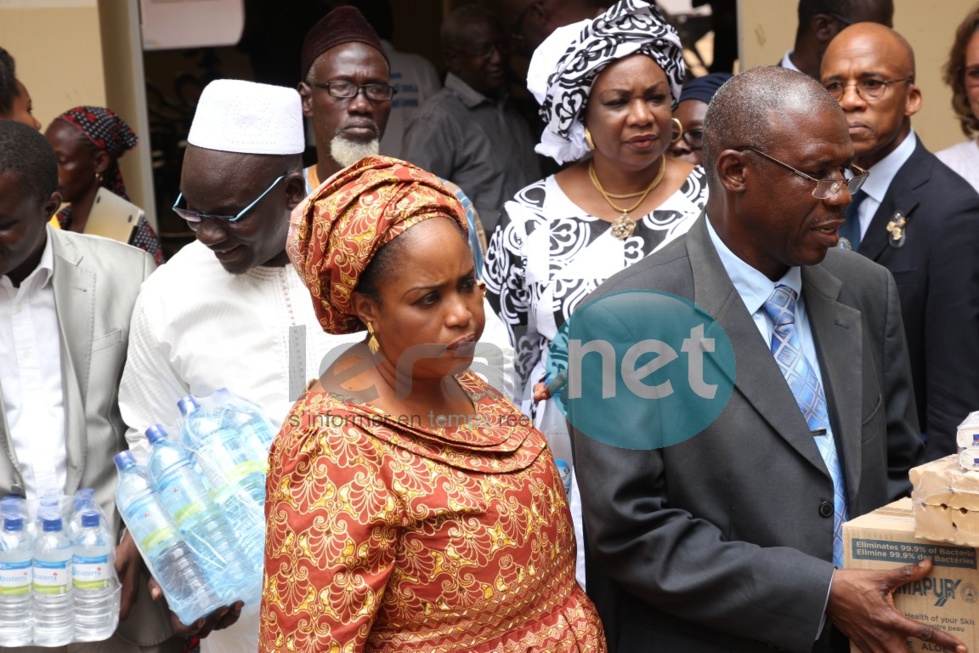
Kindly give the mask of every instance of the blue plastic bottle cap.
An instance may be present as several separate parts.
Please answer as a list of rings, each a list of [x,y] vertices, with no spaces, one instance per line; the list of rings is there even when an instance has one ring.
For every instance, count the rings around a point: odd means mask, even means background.
[[[161,424],[156,424],[146,429],[146,435],[148,440],[152,445],[159,441],[167,439],[167,432]]]
[[[81,525],[83,528],[92,527],[98,527],[100,523],[100,516],[98,512],[94,510],[89,510],[82,513],[81,518]]]
[[[199,408],[199,403],[193,395],[187,395],[178,402],[178,408],[184,417],[198,408]]]
[[[54,532],[62,530],[62,521],[60,517],[54,518],[44,518],[42,521],[42,528],[44,532]]]
[[[135,459],[131,451],[127,450],[119,453],[114,456],[114,461],[118,468],[123,469],[135,465]]]
[[[4,516],[4,531],[23,531],[23,517],[19,516]]]

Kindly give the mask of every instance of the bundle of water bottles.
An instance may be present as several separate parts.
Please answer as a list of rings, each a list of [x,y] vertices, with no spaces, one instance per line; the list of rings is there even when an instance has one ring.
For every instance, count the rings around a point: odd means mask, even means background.
[[[81,489],[74,496],[48,495],[35,502],[11,495],[0,500],[0,516],[2,523],[0,534],[0,647],[14,647],[32,644],[42,646],[63,646],[73,642],[90,642],[108,639],[118,626],[121,590],[114,568],[115,544],[104,515],[95,502],[93,489]]]
[[[264,511],[267,458],[274,434],[270,423],[254,405],[222,389],[205,399],[189,395],[178,403],[182,417],[178,437],[169,437],[161,425],[152,427],[145,432],[152,448],[146,467],[139,465],[129,450],[114,456],[120,476],[115,496],[118,508],[146,564],[162,589],[171,609],[186,626],[220,608],[239,600],[256,607],[261,594],[265,531]]]

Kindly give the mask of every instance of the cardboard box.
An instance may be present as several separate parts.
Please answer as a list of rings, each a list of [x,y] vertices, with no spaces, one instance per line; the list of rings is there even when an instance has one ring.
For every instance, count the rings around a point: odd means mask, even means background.
[[[896,607],[912,619],[945,630],[965,643],[971,651],[979,651],[979,630],[975,627],[979,618],[979,568],[976,549],[934,542],[916,537],[911,499],[903,499],[844,524],[845,568],[860,569],[892,569],[930,557],[934,564],[931,574],[925,579],[898,588],[894,595]],[[914,639],[908,639],[910,651],[938,651],[940,647]]]

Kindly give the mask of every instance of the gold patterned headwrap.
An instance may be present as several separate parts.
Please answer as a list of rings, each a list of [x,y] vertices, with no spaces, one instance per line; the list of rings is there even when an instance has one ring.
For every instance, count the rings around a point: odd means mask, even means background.
[[[287,246],[288,255],[312,295],[315,312],[324,331],[333,334],[345,334],[363,330],[364,326],[352,312],[352,296],[362,274],[381,247],[411,227],[429,218],[442,217],[454,220],[467,236],[468,230],[464,209],[455,197],[435,175],[404,161],[387,157],[374,156],[365,158],[328,179],[293,210]]]

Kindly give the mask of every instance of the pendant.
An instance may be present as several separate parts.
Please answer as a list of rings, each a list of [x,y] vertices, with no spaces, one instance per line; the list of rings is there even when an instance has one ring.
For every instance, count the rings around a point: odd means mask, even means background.
[[[612,222],[611,233],[614,237],[620,240],[624,240],[632,236],[636,228],[636,223],[631,219],[627,213],[623,212],[616,220]]]

